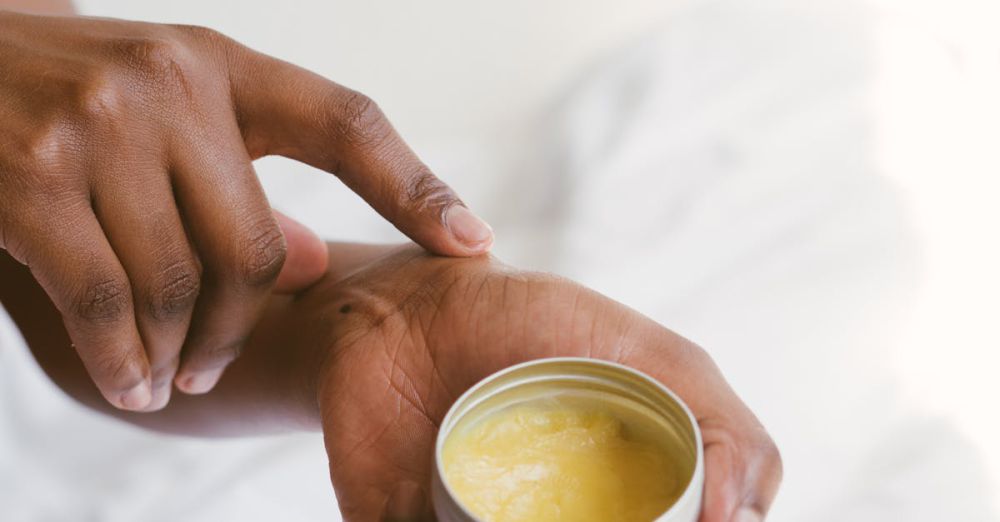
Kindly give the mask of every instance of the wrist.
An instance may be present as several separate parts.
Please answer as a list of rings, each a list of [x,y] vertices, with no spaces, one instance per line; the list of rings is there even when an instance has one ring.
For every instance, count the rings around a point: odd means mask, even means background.
[[[303,427],[313,430],[321,426],[321,406],[328,395],[330,382],[341,353],[370,345],[372,340],[370,318],[364,311],[369,308],[369,296],[360,294],[356,291],[338,283],[332,273],[308,290],[294,296],[274,296],[270,308],[256,329],[251,344],[259,351],[267,351],[266,357],[271,360],[272,375],[281,383],[280,389],[284,390],[290,404],[294,404]]]

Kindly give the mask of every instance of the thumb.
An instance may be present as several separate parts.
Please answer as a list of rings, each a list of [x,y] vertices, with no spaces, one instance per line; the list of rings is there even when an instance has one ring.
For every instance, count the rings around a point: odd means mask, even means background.
[[[287,257],[276,283],[274,291],[280,293],[293,293],[303,290],[320,280],[327,271],[329,256],[327,244],[311,230],[304,225],[274,210],[275,216],[286,240],[287,248]]]
[[[253,52],[246,52],[247,59],[238,61],[240,70],[234,72],[234,95],[247,145],[255,157],[276,154],[307,163],[335,175],[403,233],[431,252],[451,256],[471,256],[486,253],[493,243],[493,230],[466,207],[452,189],[432,173],[403,140],[376,104],[369,98],[308,71],[279,60]]]

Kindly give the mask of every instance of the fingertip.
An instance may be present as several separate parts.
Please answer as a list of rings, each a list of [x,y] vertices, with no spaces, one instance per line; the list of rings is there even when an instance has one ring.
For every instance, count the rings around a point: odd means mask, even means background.
[[[147,408],[152,401],[152,392],[151,385],[148,379],[144,379],[143,381],[123,393],[121,393],[115,406],[121,409],[131,411],[141,411]]]
[[[328,269],[329,259],[329,253],[325,242],[308,227],[276,211],[274,212],[285,237],[288,249],[286,259],[275,285],[275,291],[282,293],[292,293],[303,290],[320,280]]]
[[[164,384],[159,385],[154,388],[152,392],[152,398],[148,405],[140,411],[147,413],[156,412],[165,408],[170,401],[172,389],[172,381],[169,381]]]
[[[175,379],[175,384],[180,391],[190,395],[198,395],[207,393],[213,389],[221,377],[225,368],[219,368],[217,369],[200,371],[196,372],[181,372]]]
[[[465,206],[460,204],[455,204],[446,211],[444,218],[445,227],[454,239],[461,246],[461,251],[456,253],[457,255],[468,256],[480,255],[489,252],[495,240],[494,232],[491,226]]]

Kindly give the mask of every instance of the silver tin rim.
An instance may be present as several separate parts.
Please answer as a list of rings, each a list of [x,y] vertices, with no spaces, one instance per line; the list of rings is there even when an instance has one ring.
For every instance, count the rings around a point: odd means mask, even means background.
[[[530,360],[502,369],[481,380],[462,394],[452,405],[440,425],[436,439],[433,472],[433,488],[442,490],[460,512],[453,514],[463,518],[443,518],[443,522],[459,521],[464,522],[480,522],[453,492],[444,477],[442,457],[443,447],[464,403],[483,388],[511,373],[519,371],[525,368],[539,365],[567,363],[601,366],[630,374],[644,381],[671,399],[685,415],[692,428],[696,452],[695,466],[683,493],[667,510],[656,518],[653,522],[694,522],[700,513],[704,478],[704,452],[702,436],[697,420],[686,403],[671,390],[655,379],[643,372],[621,364],[604,360],[579,357],[553,357]],[[440,509],[438,495],[434,492],[435,512]],[[525,380],[510,386],[517,386],[534,381]],[[474,403],[463,410],[472,410]]]

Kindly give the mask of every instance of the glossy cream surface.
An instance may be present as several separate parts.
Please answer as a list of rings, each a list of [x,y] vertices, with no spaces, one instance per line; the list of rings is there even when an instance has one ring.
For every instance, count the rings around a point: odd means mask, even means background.
[[[480,520],[493,522],[522,521],[652,521],[679,498],[685,484],[682,478],[685,471],[671,461],[667,441],[648,426],[639,426],[634,415],[588,403],[537,401],[510,406],[486,416],[450,434],[443,448],[442,459],[446,480],[454,495]]]

